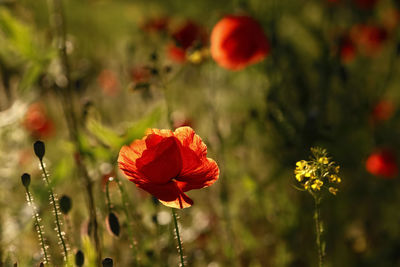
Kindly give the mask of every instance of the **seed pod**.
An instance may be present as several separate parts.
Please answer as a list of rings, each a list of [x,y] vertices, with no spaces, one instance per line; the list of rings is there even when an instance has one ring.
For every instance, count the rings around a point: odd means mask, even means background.
[[[27,173],[25,173],[21,176],[21,180],[24,187],[28,188],[30,184],[31,178],[29,174]]]
[[[80,250],[78,250],[75,255],[75,264],[78,266],[83,266],[84,262],[84,255],[82,251]]]
[[[45,144],[41,141],[39,140],[34,143],[34,151],[36,155],[39,159],[40,160],[42,160],[45,154]]]
[[[59,200],[59,204],[61,212],[66,215],[67,214],[68,214],[71,209],[72,205],[72,203],[71,198],[66,195],[63,195]]]
[[[116,236],[119,236],[120,230],[120,226],[118,218],[113,212],[110,212],[108,216],[107,217],[107,225],[110,232]]]
[[[113,260],[110,258],[105,258],[102,262],[103,267],[113,267]]]
[[[42,261],[39,266],[40,267],[44,267],[44,263]]]

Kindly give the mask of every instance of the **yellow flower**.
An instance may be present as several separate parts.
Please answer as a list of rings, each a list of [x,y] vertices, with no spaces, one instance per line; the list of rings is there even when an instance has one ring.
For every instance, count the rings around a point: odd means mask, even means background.
[[[336,166],[334,170],[336,172],[334,173],[339,173],[340,168],[339,164],[338,166]]]
[[[329,187],[329,192],[333,194],[333,195],[337,195],[336,194],[338,191],[338,189],[331,187]]]
[[[304,179],[304,175],[302,174],[296,174],[296,179],[300,182]]]
[[[320,180],[318,179],[317,178],[311,186],[312,189],[315,190],[320,190],[322,185],[323,185],[323,182]]]
[[[329,162],[328,158],[326,157],[322,157],[318,159],[318,161],[319,163],[328,164]]]
[[[296,169],[298,170],[302,170],[306,169],[307,165],[307,161],[303,160],[296,162]]]
[[[209,56],[209,52],[208,49],[204,48],[203,49],[199,49],[195,51],[190,54],[189,53],[188,59],[191,63],[198,64],[202,62]]]
[[[339,191],[335,187],[335,185],[341,182],[341,178],[338,175],[340,167],[338,166],[336,162],[330,160],[325,149],[317,148],[311,148],[312,156],[309,161],[301,160],[296,162],[296,166],[294,172],[296,180],[308,191],[312,194],[317,194],[317,191],[323,191],[322,187],[325,186],[325,188],[329,189],[329,192],[335,195]]]
[[[341,178],[335,174],[331,174],[333,175],[330,175],[329,180],[331,183],[339,183],[341,182]]]

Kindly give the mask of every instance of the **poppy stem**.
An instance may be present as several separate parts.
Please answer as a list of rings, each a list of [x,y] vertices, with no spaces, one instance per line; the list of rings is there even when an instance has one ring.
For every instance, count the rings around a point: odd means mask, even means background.
[[[106,199],[108,211],[110,214],[112,211],[112,207],[110,195],[109,191],[109,187],[110,179],[107,179],[106,188]]]
[[[62,246],[64,257],[64,261],[67,262],[68,258],[68,251],[67,246],[64,239],[64,232],[61,231],[61,224],[59,218],[60,213],[58,208],[57,201],[58,201],[55,196],[51,185],[50,184],[49,177],[46,170],[42,159],[40,159],[40,165],[43,172],[44,178],[48,188],[50,195],[50,201],[53,207],[53,211],[55,216],[56,228],[58,234],[59,240]]]
[[[28,188],[26,187],[25,186],[26,192],[26,194],[28,205],[31,206],[33,215],[35,220],[35,227],[38,234],[39,240],[44,258],[44,264],[49,264],[50,262],[50,258],[47,252],[47,247],[43,231],[43,227],[40,223],[41,219],[38,214],[37,209],[34,203],[31,195]]]
[[[183,254],[182,245],[180,237],[178,224],[177,219],[176,213],[174,208],[172,208],[172,212],[174,221],[175,231],[178,243],[178,249],[180,256],[180,260],[181,262],[180,267],[184,267],[184,258]]]

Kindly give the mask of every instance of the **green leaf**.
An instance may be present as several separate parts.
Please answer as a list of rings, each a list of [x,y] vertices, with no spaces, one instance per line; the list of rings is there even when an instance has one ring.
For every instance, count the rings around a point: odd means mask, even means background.
[[[122,142],[123,144],[123,139],[116,133],[111,129],[103,125],[97,120],[91,117],[88,121],[87,126],[88,130],[97,138],[104,144],[115,150],[119,149],[121,144]]]
[[[134,124],[126,130],[125,135],[124,133],[122,144],[121,142],[120,147],[123,145],[129,144],[133,141],[137,139],[141,139],[148,128],[154,127],[154,125],[160,121],[162,116],[162,112],[160,108],[157,108],[147,116]]]

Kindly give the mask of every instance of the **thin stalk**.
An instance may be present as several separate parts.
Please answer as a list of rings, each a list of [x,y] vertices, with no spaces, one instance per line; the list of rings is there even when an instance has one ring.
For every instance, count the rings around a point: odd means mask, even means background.
[[[108,211],[110,213],[112,211],[112,207],[111,200],[109,192],[109,185],[110,181],[108,178],[106,185],[106,199]]]
[[[62,81],[57,84],[60,87],[61,95],[60,99],[68,127],[69,134],[79,158],[81,158],[81,145],[79,140],[77,119],[74,111],[73,94],[73,90],[70,75],[70,69],[66,47],[66,26],[62,3],[61,0],[48,0],[50,12],[51,22],[57,43],[56,44],[58,51],[62,69],[62,77],[60,77]],[[82,177],[86,191],[90,221],[93,228],[93,235],[97,256],[97,265],[101,265],[102,260],[100,239],[98,232],[98,225],[93,190],[93,183],[89,176],[87,169],[80,159],[76,161],[79,176]]]
[[[184,258],[183,253],[182,244],[180,236],[179,230],[176,213],[174,208],[171,208],[174,222],[175,230],[176,235],[178,244],[178,250],[180,257],[180,263],[181,261],[180,267],[184,267]]]
[[[48,175],[42,160],[40,160],[41,169],[42,169],[46,183],[48,187],[50,194],[51,202],[53,207],[54,215],[55,213],[56,225],[57,232],[61,243],[64,254],[64,261],[67,261],[68,257],[68,250],[63,236],[63,232],[61,230],[61,226],[59,218],[59,210],[57,206],[57,204],[52,188],[50,184]]]
[[[321,237],[322,231],[321,227],[320,210],[320,198],[316,197],[314,197],[315,203],[314,217],[316,228],[316,243],[318,251],[318,266],[321,267],[323,266],[323,249],[321,241]]]
[[[25,187],[26,191],[27,198],[28,204],[32,207],[32,211],[34,216],[35,222],[35,227],[38,234],[39,240],[44,257],[44,264],[48,264],[50,263],[50,259],[46,249],[44,234],[43,235],[42,227],[40,224],[41,219],[40,218],[35,205],[34,205],[32,197],[27,187]]]
[[[135,262],[135,266],[140,266],[138,257],[138,253],[132,227],[131,225],[129,213],[128,208],[128,201],[124,190],[120,180],[116,178],[115,179],[121,196],[121,200],[123,204],[123,211],[124,211],[127,222],[127,228],[128,234],[131,244],[131,246]]]

